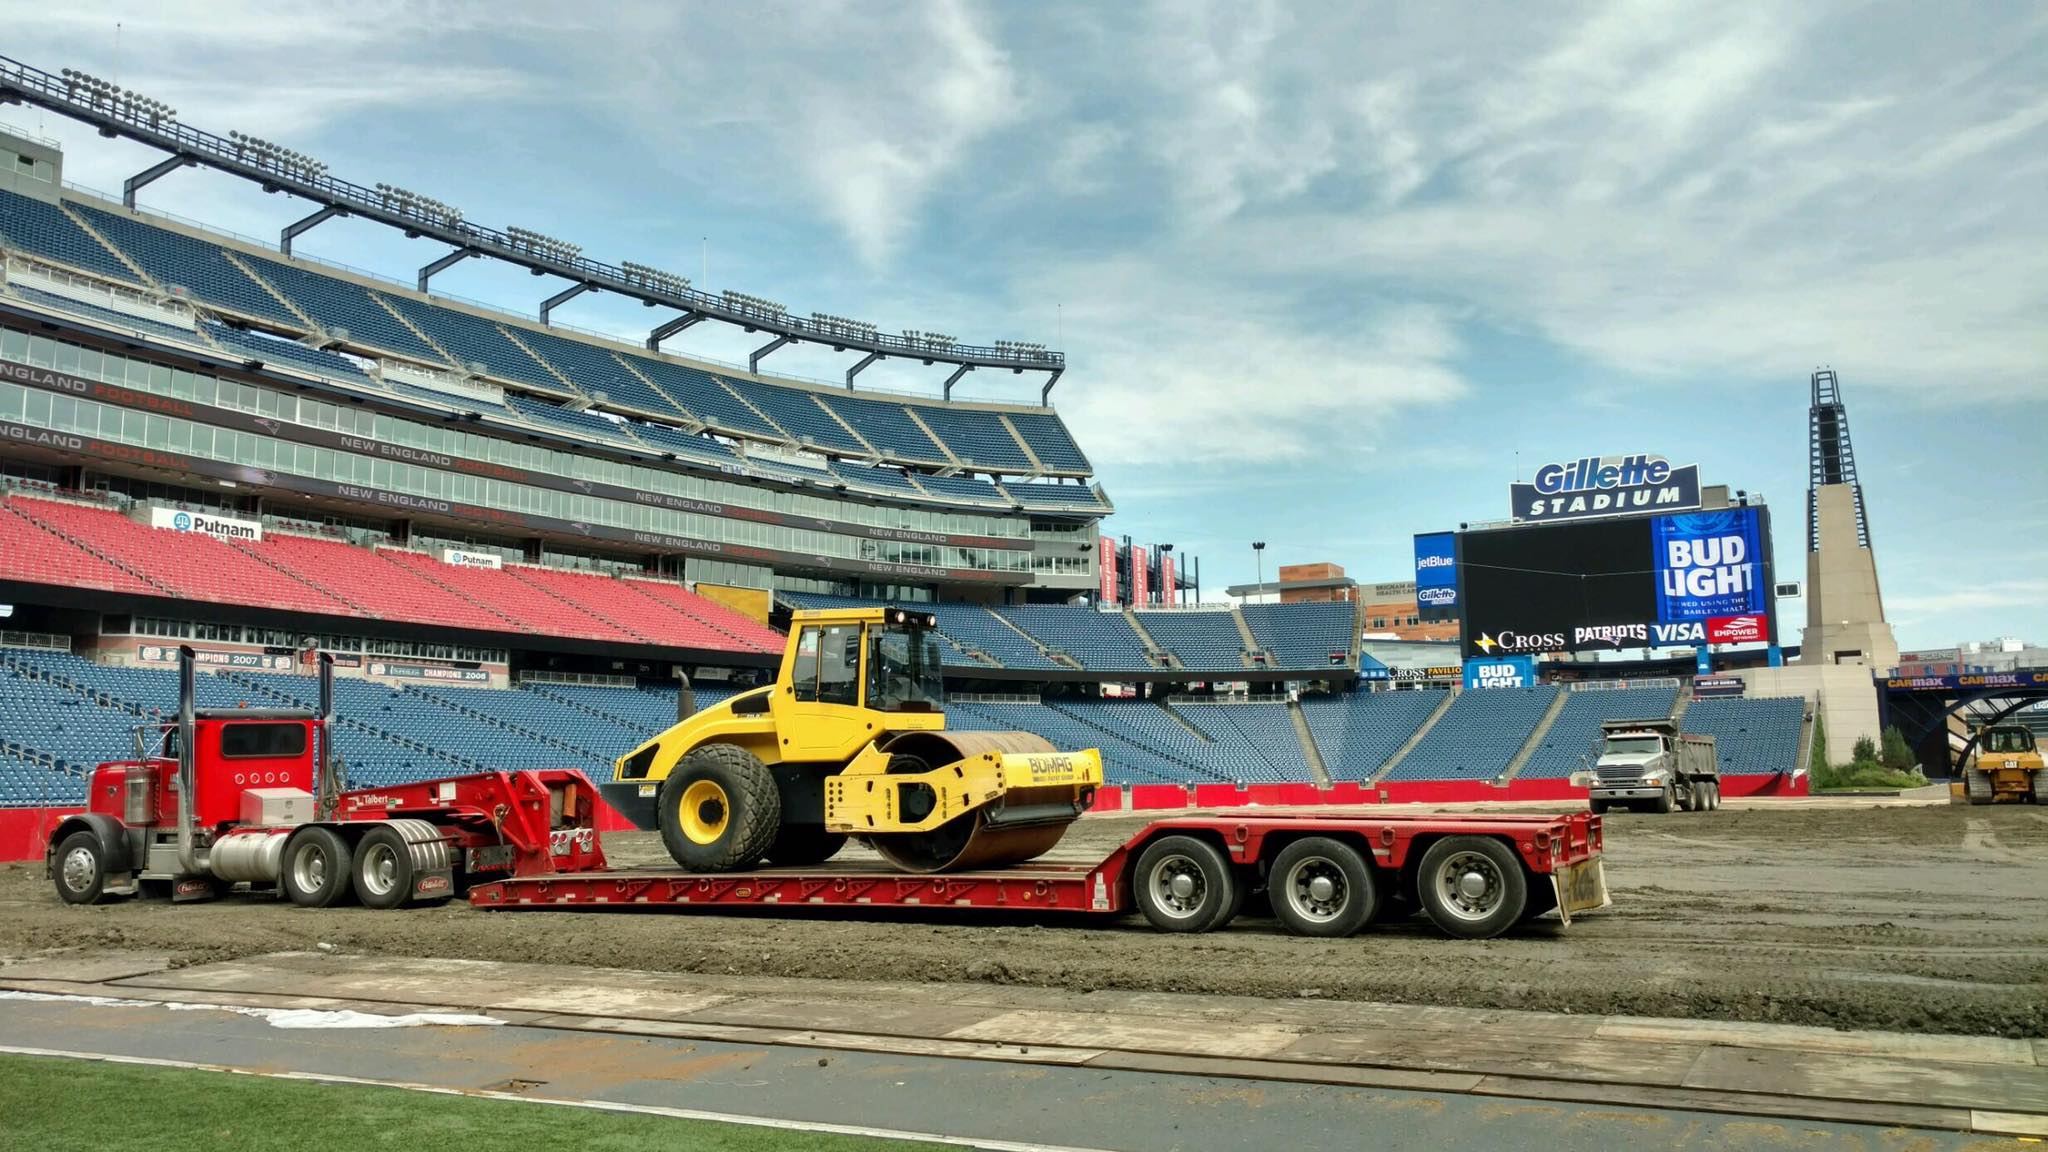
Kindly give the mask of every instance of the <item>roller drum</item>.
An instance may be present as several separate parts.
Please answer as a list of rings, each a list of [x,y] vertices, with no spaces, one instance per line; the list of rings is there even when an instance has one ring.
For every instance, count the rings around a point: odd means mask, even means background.
[[[1078,813],[1035,819],[1028,823],[1004,824],[1003,812],[1046,806],[1050,811],[1072,803],[1074,788],[1063,786],[1016,789],[989,805],[960,816],[929,832],[877,835],[871,838],[872,847],[893,866],[906,872],[923,873],[1003,868],[1035,858],[1054,848]],[[952,748],[951,758],[933,763],[931,767],[984,754],[1057,754],[1059,750],[1045,738],[1029,732],[957,731],[947,730],[922,737],[926,740],[942,742]]]

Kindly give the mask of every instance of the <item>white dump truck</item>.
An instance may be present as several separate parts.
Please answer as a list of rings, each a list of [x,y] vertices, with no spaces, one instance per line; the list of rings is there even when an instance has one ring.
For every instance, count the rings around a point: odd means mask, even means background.
[[[1575,776],[1588,789],[1591,812],[1604,813],[1613,805],[1665,813],[1675,810],[1704,811],[1720,807],[1720,785],[1714,737],[1682,733],[1674,721],[1662,718],[1603,721],[1603,743],[1597,763]]]

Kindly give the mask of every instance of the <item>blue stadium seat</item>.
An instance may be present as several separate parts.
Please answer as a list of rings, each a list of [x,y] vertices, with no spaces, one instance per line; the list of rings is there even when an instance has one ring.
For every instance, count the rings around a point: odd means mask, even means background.
[[[1046,468],[1056,472],[1086,474],[1092,472],[1092,467],[1073,439],[1063,422],[1053,413],[1027,413],[1011,412],[1006,416]]]
[[[22,283],[13,283],[9,289],[24,301],[67,313],[94,323],[124,331],[136,331],[186,344],[204,346],[197,329],[157,322],[120,311],[74,300],[30,287]]]
[[[1206,671],[1240,672],[1246,667],[1242,658],[1245,646],[1231,611],[1178,610],[1174,611],[1139,611],[1135,613],[1140,625],[1157,644],[1176,655],[1185,668]]]
[[[925,432],[914,423],[901,403],[873,400],[848,395],[819,398],[890,460],[941,465],[949,463],[940,449]]]
[[[0,191],[0,235],[9,245],[62,264],[127,284],[138,285],[142,281],[106,247],[87,232],[59,206],[11,192]]]
[[[1143,645],[1122,614],[1079,605],[1019,605],[999,607],[996,611],[1046,646],[1076,658],[1086,670],[1110,672],[1157,671]]]
[[[732,387],[799,442],[826,451],[867,456],[868,450],[808,391],[736,379],[730,382]]]
[[[1664,687],[1573,691],[1532,755],[1516,775],[1516,779],[1554,779],[1566,777],[1597,760],[1602,738],[1601,722],[1608,720],[1638,719],[1668,716],[1676,702],[1676,685]]]
[[[1062,511],[1108,511],[1108,507],[1091,486],[1083,484],[1029,483],[1010,480],[1003,482],[999,487],[1021,506],[1031,510]]]
[[[1354,604],[1336,603],[1246,604],[1240,609],[1256,640],[1275,659],[1275,667],[1293,670],[1309,670],[1333,667],[1332,655],[1342,653],[1346,661],[1359,633]]]
[[[1028,474],[1033,470],[1030,459],[996,414],[986,410],[951,408],[919,404],[911,406],[918,415],[960,460],[967,464],[997,473]]]
[[[519,340],[587,395],[604,393],[606,405],[634,409],[663,420],[681,419],[683,415],[676,405],[651,387],[605,348],[551,333],[519,327],[512,330]]]
[[[258,276],[292,300],[299,309],[328,329],[347,328],[351,341],[428,364],[447,367],[449,358],[423,340],[387,309],[370,290],[344,279],[253,256],[244,256],[244,260]]]
[[[1692,702],[1681,724],[1683,732],[1714,736],[1721,774],[1729,776],[1789,774],[1795,770],[1800,755],[1806,704],[1802,698],[1711,698]]]
[[[1012,507],[1012,502],[1001,494],[992,483],[982,479],[965,476],[939,476],[919,474],[914,478],[922,488],[934,496],[1004,508]]]
[[[313,348],[288,340],[210,322],[203,324],[207,335],[230,352],[270,364],[288,364],[329,378],[366,386],[370,378],[356,363],[336,353]]]
[[[1448,692],[1434,689],[1413,691],[1352,692],[1337,696],[1311,696],[1301,699],[1303,713],[1325,765],[1334,780],[1369,781],[1443,703]]]
[[[87,205],[72,205],[90,224],[163,287],[183,286],[202,302],[276,323],[293,330],[304,330],[304,322],[249,276],[229,262],[220,245]]]
[[[1493,780],[1501,774],[1528,739],[1561,690],[1554,685],[1527,688],[1470,689],[1460,694],[1438,723],[1384,778],[1386,782],[1426,780]]]
[[[698,419],[715,427],[731,432],[781,439],[782,434],[745,403],[716,376],[701,370],[650,356],[633,356],[632,363],[656,382],[665,393]]]
[[[564,384],[523,348],[513,342],[495,322],[453,309],[425,303],[394,293],[375,293],[464,365],[482,363],[487,374],[500,380],[531,385],[557,391],[564,390]]]

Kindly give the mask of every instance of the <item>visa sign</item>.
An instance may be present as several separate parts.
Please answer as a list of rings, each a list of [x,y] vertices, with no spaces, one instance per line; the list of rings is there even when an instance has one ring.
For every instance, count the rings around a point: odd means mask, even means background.
[[[1464,685],[1467,689],[1482,688],[1512,688],[1531,687],[1535,685],[1535,657],[1527,655],[1468,659],[1464,665]]]
[[[1531,484],[1511,485],[1512,513],[1524,522],[1555,522],[1639,512],[1696,508],[1700,503],[1697,465],[1674,466],[1663,456],[1636,454],[1616,457],[1587,457],[1567,462],[1545,464],[1538,469]]]
[[[1660,517],[1651,524],[1658,589],[1658,618],[1666,623],[1763,614],[1767,610],[1762,579],[1762,552],[1757,511],[1750,507]]]

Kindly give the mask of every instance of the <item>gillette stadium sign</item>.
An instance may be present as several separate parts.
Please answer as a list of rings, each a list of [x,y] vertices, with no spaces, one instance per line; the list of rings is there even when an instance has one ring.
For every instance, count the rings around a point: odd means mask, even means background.
[[[1616,457],[1587,457],[1561,463],[1547,463],[1536,470],[1533,483],[1511,485],[1513,516],[1522,522],[1555,522],[1634,513],[1667,512],[1699,508],[1701,500],[1697,465],[1674,466],[1663,456],[1639,454]]]
[[[152,507],[150,511],[150,525],[155,528],[167,528],[180,532],[195,532],[213,536],[219,539],[256,542],[262,540],[262,525],[257,522],[162,507]]]

